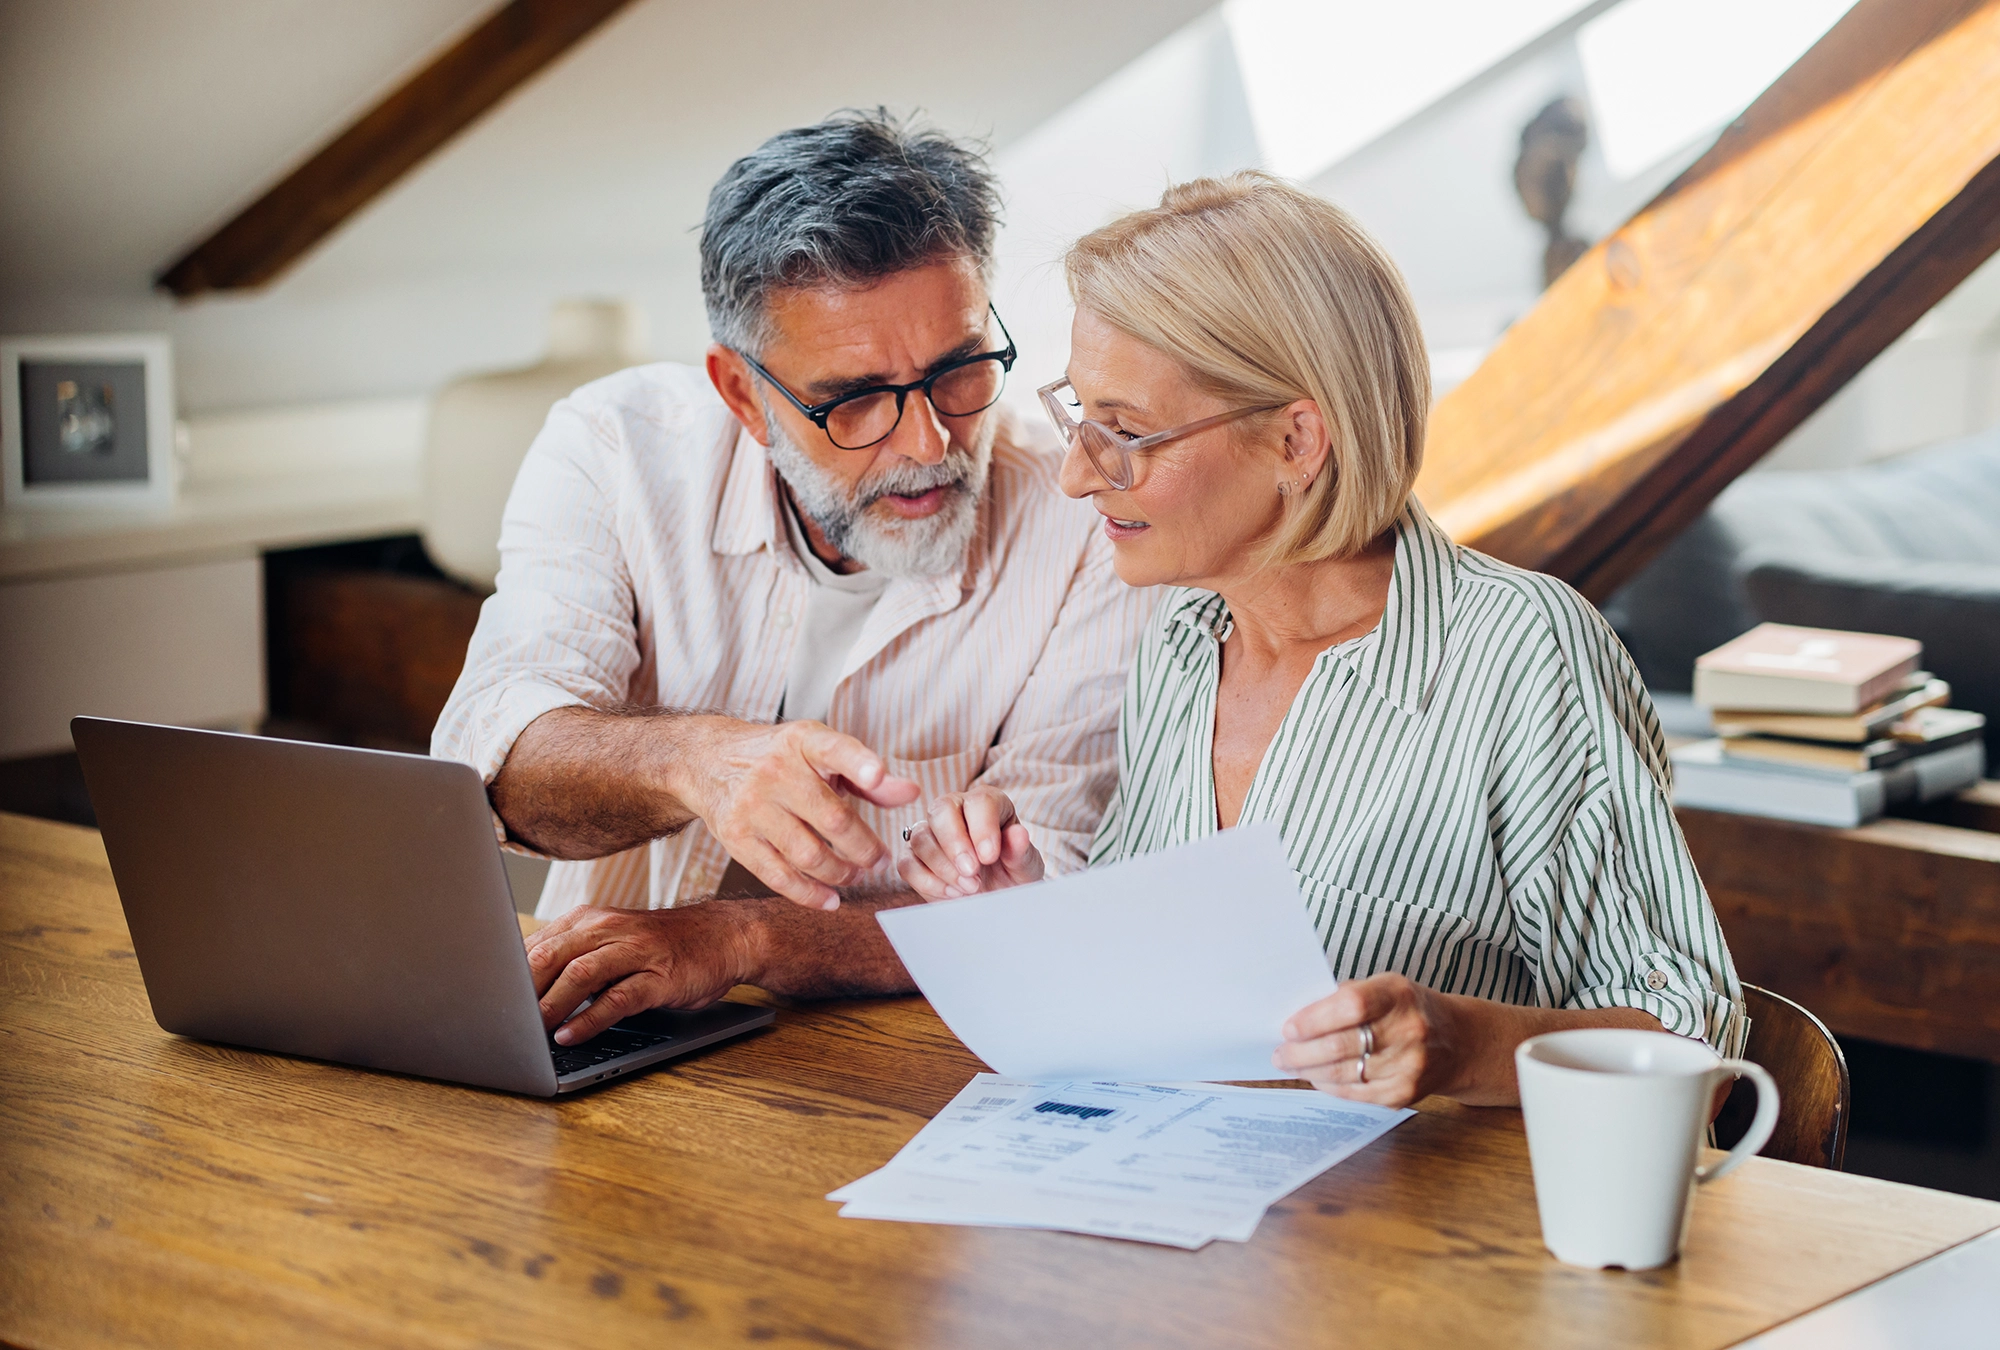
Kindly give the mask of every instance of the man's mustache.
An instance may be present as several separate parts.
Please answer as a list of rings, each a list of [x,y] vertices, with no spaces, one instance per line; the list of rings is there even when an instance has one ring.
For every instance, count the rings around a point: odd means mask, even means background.
[[[855,500],[855,510],[865,510],[888,495],[916,496],[940,487],[965,487],[976,471],[976,462],[970,453],[952,449],[940,463],[930,466],[910,464],[891,467],[861,487]]]

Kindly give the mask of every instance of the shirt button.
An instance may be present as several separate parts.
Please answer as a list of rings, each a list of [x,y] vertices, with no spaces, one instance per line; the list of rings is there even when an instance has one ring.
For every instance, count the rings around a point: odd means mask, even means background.
[[[773,626],[781,629],[790,626],[793,617],[787,612],[781,612],[773,615],[771,622]]]
[[[1665,988],[1668,983],[1668,977],[1657,969],[1648,973],[1646,977],[1646,985],[1655,992]]]

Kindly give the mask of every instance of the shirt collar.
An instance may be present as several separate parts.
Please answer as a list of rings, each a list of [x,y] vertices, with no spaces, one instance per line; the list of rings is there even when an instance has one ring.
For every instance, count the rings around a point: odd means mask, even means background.
[[[1358,676],[1391,704],[1412,715],[1422,711],[1442,665],[1456,581],[1458,550],[1412,495],[1397,522],[1395,556],[1387,603],[1373,643],[1359,644],[1348,658]],[[1223,597],[1205,590],[1186,589],[1168,602],[1166,643],[1183,665],[1188,664],[1204,644],[1219,643],[1227,637],[1231,620]]]
[[[1396,550],[1390,589],[1376,642],[1356,653],[1356,674],[1392,704],[1412,715],[1422,712],[1442,665],[1453,604],[1458,558],[1457,547],[1412,495],[1398,520]]]
[[[1226,603],[1218,593],[1192,588],[1178,588],[1164,603],[1166,612],[1165,641],[1169,650],[1183,667],[1190,668],[1201,652],[1220,644],[1229,635],[1230,619]]]

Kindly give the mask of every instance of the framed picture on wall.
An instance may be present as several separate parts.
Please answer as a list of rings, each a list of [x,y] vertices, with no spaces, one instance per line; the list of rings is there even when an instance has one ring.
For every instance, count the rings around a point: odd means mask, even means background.
[[[169,340],[163,333],[0,338],[0,505],[13,509],[31,507],[171,503],[175,487],[173,383]]]

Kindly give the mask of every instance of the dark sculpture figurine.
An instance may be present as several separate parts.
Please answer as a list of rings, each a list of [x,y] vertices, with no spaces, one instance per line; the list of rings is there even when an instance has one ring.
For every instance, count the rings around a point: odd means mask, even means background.
[[[1548,104],[1522,129],[1520,154],[1514,169],[1515,187],[1529,215],[1544,226],[1548,238],[1543,257],[1543,277],[1546,288],[1588,248],[1588,242],[1567,232],[1564,221],[1575,185],[1578,163],[1589,138],[1586,108],[1578,98],[1563,97]]]

